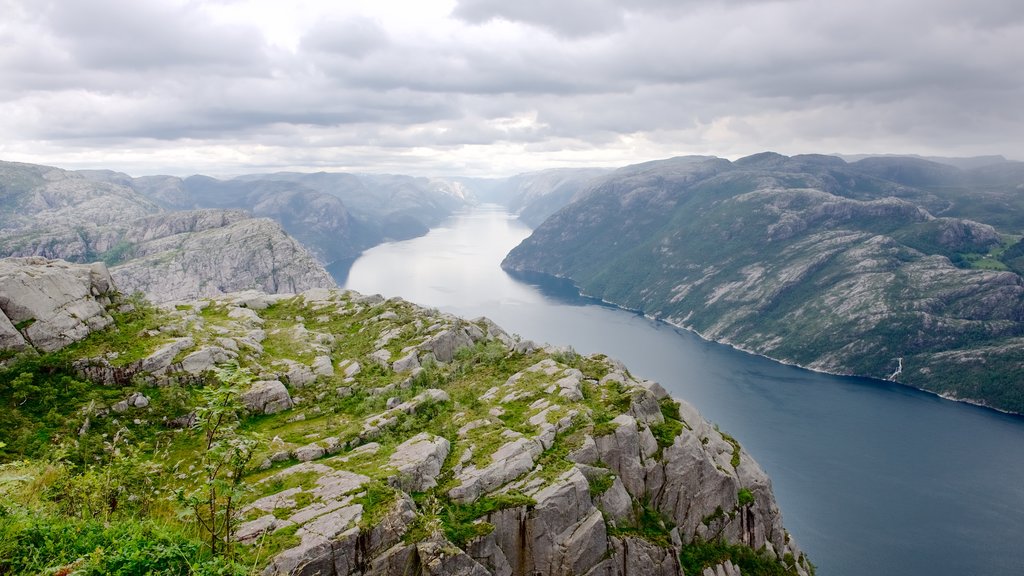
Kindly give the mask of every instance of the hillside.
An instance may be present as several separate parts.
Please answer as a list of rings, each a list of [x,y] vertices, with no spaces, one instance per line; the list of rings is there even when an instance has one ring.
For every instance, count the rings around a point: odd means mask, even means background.
[[[292,292],[318,287],[333,287],[335,282],[311,254],[276,223],[266,218],[255,219],[241,210],[205,210],[169,211],[115,178],[104,180],[45,166],[0,162],[0,256],[57,258],[75,262],[104,261],[118,285],[127,292],[142,291],[156,301],[191,299],[247,289],[257,289],[273,292]]]
[[[53,312],[77,302],[98,319],[69,341],[40,352],[5,349],[0,377],[0,481],[0,573],[27,574],[46,570],[173,574],[436,574],[440,575],[631,574],[808,574],[812,568],[785,530],[766,475],[735,440],[703,420],[691,406],[669,397],[657,383],[635,379],[623,365],[601,355],[585,356],[511,337],[488,319],[465,320],[398,300],[318,288],[298,295],[272,295],[251,291],[162,308],[126,299],[103,282],[102,268],[7,259],[4,270],[20,285],[66,286],[51,291],[46,306],[25,304],[32,290],[0,293],[3,318],[32,345],[57,326]]]
[[[951,397],[1024,413],[1024,286],[1020,274],[1021,234],[1024,229],[1024,169],[1012,162],[964,170],[919,159],[869,158],[850,164],[830,156],[786,156],[764,153],[732,162],[712,157],[677,158],[623,168],[598,182],[546,221],[502,262],[507,270],[537,272],[571,279],[583,292],[699,332],[706,337],[783,361],[835,373],[887,378]]]

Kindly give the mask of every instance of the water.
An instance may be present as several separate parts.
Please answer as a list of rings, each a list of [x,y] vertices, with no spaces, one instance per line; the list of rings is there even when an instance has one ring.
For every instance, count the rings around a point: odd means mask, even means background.
[[[783,365],[702,340],[694,335],[578,296],[563,284],[537,279],[513,279],[499,268],[500,260],[531,231],[497,206],[485,206],[457,216],[422,238],[376,246],[347,267],[332,271],[344,286],[362,292],[395,296],[471,318],[486,315],[509,331],[534,340],[572,346],[582,353],[603,352],[626,363],[634,374],[661,382],[673,394],[695,404],[706,417],[737,438],[770,475],[787,527],[824,576],[888,574],[917,575],[1024,575],[1024,419],[953,402],[887,382],[825,375]]]

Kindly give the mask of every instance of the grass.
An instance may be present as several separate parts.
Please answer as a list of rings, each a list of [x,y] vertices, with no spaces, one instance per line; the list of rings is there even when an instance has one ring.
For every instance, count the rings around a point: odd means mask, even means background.
[[[705,568],[712,568],[726,561],[730,561],[739,568],[743,576],[794,576],[798,573],[795,566],[796,559],[789,555],[786,562],[781,563],[765,550],[758,551],[746,546],[728,544],[717,540],[708,542],[698,540],[683,546],[680,556],[680,560],[685,574],[701,574]],[[810,566],[812,576],[814,573],[813,566]]]

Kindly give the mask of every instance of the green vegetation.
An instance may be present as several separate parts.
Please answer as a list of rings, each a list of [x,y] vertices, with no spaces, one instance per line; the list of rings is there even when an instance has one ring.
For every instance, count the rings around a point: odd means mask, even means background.
[[[632,525],[617,525],[608,529],[609,536],[627,536],[641,538],[660,547],[669,548],[672,543],[671,534],[674,524],[652,507],[648,501],[634,502],[634,516],[638,520]]]
[[[741,448],[739,442],[732,436],[720,430],[716,427],[716,430],[726,442],[732,445],[731,465],[736,468],[740,465],[741,459]]]
[[[257,312],[262,324],[226,304],[211,302],[158,310],[136,298],[115,314],[117,324],[55,354],[12,356],[0,373],[0,574],[255,574],[276,554],[299,544],[298,525],[280,526],[312,506],[362,506],[359,528],[370,529],[401,511],[408,497],[391,485],[396,472],[391,458],[400,444],[422,431],[449,439],[451,448],[432,489],[413,495],[415,518],[402,537],[407,543],[442,535],[459,547],[495,529],[488,517],[505,509],[534,507],[533,491],[556,482],[574,467],[568,456],[582,446],[586,436],[615,432],[613,421],[646,392],[630,380],[597,382],[616,368],[602,356],[582,356],[569,349],[550,358],[546,352],[519,354],[492,340],[459,349],[448,364],[422,358],[422,370],[397,374],[369,358],[385,333],[394,337],[386,345],[393,359],[441,329],[427,329],[433,320],[402,301],[368,304],[345,298],[313,305],[296,296]],[[493,452],[513,441],[535,440],[543,429],[547,435],[533,468],[469,503],[455,503],[447,493],[461,481],[456,468],[493,466]],[[197,376],[133,374],[140,360],[175,337],[189,337],[194,345],[178,352],[179,359],[205,345],[238,348],[237,360]],[[609,527],[610,534],[642,538],[669,548],[673,525],[647,502],[634,502],[636,524]],[[296,407],[272,414],[248,413],[241,399],[255,379],[285,381]],[[650,426],[661,448],[671,445],[687,428],[675,401],[660,401],[664,422]],[[105,358],[126,377],[103,386],[87,381],[74,367],[81,358]],[[308,364],[316,356],[328,356],[335,370],[300,384],[290,381],[282,357]],[[575,368],[583,373],[582,400],[568,400],[555,383]],[[237,527],[282,520],[250,546],[233,541]],[[616,478],[610,470],[589,479],[590,495],[596,498],[610,489]],[[316,445],[330,452],[300,465],[299,448]],[[424,390],[442,388],[450,400],[413,402]],[[347,483],[343,493],[323,496],[334,471]],[[266,336],[257,346],[245,340],[258,324]],[[149,403],[125,405],[140,392]],[[343,370],[359,362],[360,370],[349,378]]]
[[[883,379],[894,372],[897,358],[915,358],[915,369],[904,369],[898,381],[919,388],[979,401],[1007,411],[1024,413],[1024,396],[1019,379],[1002,377],[1003,370],[1018,372],[1014,359],[1024,332],[1013,282],[983,274],[990,271],[1024,273],[1024,197],[1019,193],[1020,169],[959,171],[907,160],[847,164],[778,157],[772,163],[668,160],[646,164],[616,175],[582,199],[554,214],[504,260],[506,269],[565,277],[589,295],[693,329],[700,333],[785,362]],[[954,372],[945,371],[949,351],[964,351]],[[930,176],[907,178],[919,170]],[[633,190],[625,202],[622,190]]]
[[[596,477],[588,479],[590,496],[595,498],[607,492],[613,485],[616,477],[614,473],[609,471]]]
[[[449,540],[457,546],[462,547],[473,538],[485,535],[493,530],[494,526],[488,523],[479,521],[480,518],[504,509],[527,506],[533,506],[536,502],[531,498],[519,492],[507,492],[488,497],[483,497],[470,504],[447,503],[443,505],[440,515],[442,529]]]
[[[794,558],[790,554],[786,563],[781,563],[765,550],[757,551],[745,546],[728,544],[720,541],[695,541],[683,546],[680,559],[685,574],[701,574],[705,568],[713,567],[728,560],[738,567],[744,576],[796,576],[797,572]],[[812,566],[811,574],[815,573]]]

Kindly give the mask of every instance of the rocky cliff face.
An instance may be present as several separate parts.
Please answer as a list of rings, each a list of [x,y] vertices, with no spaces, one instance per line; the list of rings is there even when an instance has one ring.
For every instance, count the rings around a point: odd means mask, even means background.
[[[232,363],[249,375],[239,399],[254,417],[245,426],[268,439],[258,450],[244,481],[251,489],[232,532],[238,541],[270,552],[263,574],[290,574],[681,575],[680,552],[709,542],[744,547],[789,574],[808,574],[811,565],[786,533],[766,475],[735,441],[706,422],[691,406],[670,398],[657,383],[634,379],[623,365],[600,355],[582,357],[567,349],[544,347],[513,337],[485,318],[469,321],[393,299],[316,288],[296,296],[243,292],[147,312],[142,318],[96,334],[67,350],[77,374],[121,393],[108,405],[94,401],[68,415],[65,424],[81,437],[102,432],[114,418],[127,435],[146,428],[162,412],[164,426],[189,428],[196,420],[188,404],[163,406],[181,395],[165,393],[183,383],[203,385],[219,363]],[[168,479],[186,478],[197,430],[169,437],[164,447],[185,459],[166,463]],[[737,573],[729,557],[718,557],[706,569]]]
[[[930,183],[952,171],[965,179],[973,177],[947,165],[928,171],[893,170],[891,162],[848,165],[838,158],[763,154],[735,161],[695,157],[644,164],[620,170],[550,218],[508,256],[502,266],[511,270],[539,272],[572,279],[584,292],[694,330],[711,339],[726,342],[777,359],[835,373],[888,378],[932,391],[1017,412],[1024,411],[1020,358],[1024,356],[1024,280],[999,259],[1019,237],[1008,233],[1024,229],[1024,207],[1016,211],[1009,187],[978,192],[975,206],[941,188],[913,188],[903,182]],[[1017,224],[1003,230],[982,222],[933,214],[981,213],[979,206],[998,197],[1008,203],[995,220]]]
[[[189,300],[247,289],[257,289],[271,293],[293,293],[313,288],[335,287],[333,279],[303,246],[283,232],[277,224],[267,218],[254,219],[238,213],[234,214],[213,211],[172,213],[165,216],[147,218],[147,225],[134,226],[124,238],[140,236],[148,239],[134,245],[132,259],[111,269],[118,288],[127,293],[140,291],[157,301]]]
[[[113,173],[73,173],[53,168],[0,162],[0,184],[4,195],[0,204],[0,256],[36,256],[80,262],[103,260],[108,264],[120,289],[128,293],[140,290],[156,301],[190,299],[252,288],[275,292],[294,292],[316,287],[334,287],[334,282],[319,263],[270,219],[255,219],[241,210],[204,210],[168,212],[121,182],[131,178]]]

